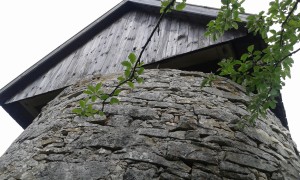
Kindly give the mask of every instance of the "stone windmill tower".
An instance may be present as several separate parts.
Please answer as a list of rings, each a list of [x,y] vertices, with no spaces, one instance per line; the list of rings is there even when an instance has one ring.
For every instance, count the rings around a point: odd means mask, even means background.
[[[236,124],[247,112],[245,108],[249,99],[241,86],[220,77],[212,86],[200,90],[200,85],[207,72],[215,71],[217,62],[224,57],[239,57],[250,43],[262,48],[264,45],[259,37],[254,37],[243,30],[227,32],[219,41],[214,42],[204,36],[206,23],[217,15],[218,9],[188,5],[183,12],[171,12],[161,23],[159,33],[147,48],[143,61],[148,69],[144,74],[145,83],[132,90],[125,87],[120,97],[120,105],[106,105],[107,119],[77,117],[72,110],[84,96],[82,92],[88,84],[102,81],[107,90],[116,84],[116,77],[122,69],[120,62],[124,60],[131,51],[138,52],[149,35],[148,29],[154,26],[158,18],[160,2],[152,0],[125,0],[44,58],[5,87],[0,92],[0,104],[25,130],[0,159],[0,179],[300,179],[299,154],[290,136],[281,101],[274,113],[269,111],[267,117],[258,119],[256,127],[246,127],[242,130],[236,128]]]

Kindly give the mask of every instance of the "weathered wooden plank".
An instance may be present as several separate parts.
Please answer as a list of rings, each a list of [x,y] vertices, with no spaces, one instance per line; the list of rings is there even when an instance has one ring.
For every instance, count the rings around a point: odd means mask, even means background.
[[[54,79],[55,78],[51,78],[56,75],[59,70],[59,68],[54,68],[52,69],[47,73],[42,76],[42,81],[38,83],[39,87],[38,85],[35,92],[32,91],[30,96],[34,94],[40,94],[45,93],[45,89],[50,91],[50,89],[46,88],[49,83],[49,81],[53,81]],[[61,67],[61,65],[60,65],[56,67]]]
[[[170,33],[168,38],[168,42],[166,47],[165,48],[164,58],[170,57],[176,54],[176,46],[173,45],[177,43],[176,42],[179,32],[178,33],[179,27],[179,23],[178,19],[174,18],[172,18],[171,22]]]
[[[136,54],[136,56],[138,56],[141,50],[142,46],[143,46],[141,41],[142,41],[144,34],[147,24],[146,24],[149,20],[150,15],[139,11],[136,14],[135,19],[135,23],[133,26],[135,27],[134,31],[132,31],[130,35],[130,39],[133,39],[132,43],[130,43],[126,44],[127,54],[124,54],[124,55],[123,59],[121,56],[115,67],[116,69],[116,71],[121,71],[125,68],[121,65],[121,62],[127,58],[130,52],[132,52]],[[142,57],[142,62],[144,59],[144,57]]]
[[[153,58],[149,61],[152,62],[156,62],[159,58],[160,60],[160,57],[159,52],[158,54],[160,48],[164,42],[163,43],[162,39],[165,35],[166,34],[166,30],[165,30],[167,22],[166,19],[163,19],[160,24],[157,31],[154,36],[154,41],[152,46],[152,50]]]
[[[13,101],[26,98],[52,90],[58,89],[75,82],[85,76],[93,74],[102,74],[120,71],[123,67],[120,63],[127,58],[128,54],[133,51],[138,55],[148,38],[158,19],[158,15],[147,12],[137,11],[133,11],[125,14],[95,36],[84,45],[72,53],[49,71],[26,87],[24,91],[17,94],[10,100]],[[221,42],[227,41],[239,37],[246,35],[236,31],[227,32],[219,41],[214,42],[203,35],[206,29],[206,24],[197,24],[188,20],[188,18],[177,19],[174,17],[167,17],[160,23],[160,34],[156,32],[152,40],[146,49],[142,59],[146,63],[150,63],[173,56],[199,49]]]
[[[90,57],[92,59],[93,63],[93,65],[92,63],[90,68],[89,66],[88,73],[86,74],[92,75],[90,74],[100,73],[101,67],[104,62],[105,58],[103,57],[104,55],[104,49],[103,47],[107,40],[107,38],[109,35],[110,31],[112,27],[110,25],[109,27],[100,33],[99,33],[97,41],[97,43],[93,52]],[[120,19],[116,21],[115,25],[119,25],[122,19]]]
[[[31,97],[34,92],[36,92],[36,91],[38,88],[39,83],[42,81],[42,77],[40,77],[36,80],[36,84],[32,84],[28,85],[25,89],[28,91],[24,91],[27,93],[21,93],[23,91],[19,91],[21,92],[17,94],[12,98],[6,102],[13,102],[20,99],[24,99],[28,97]]]
[[[73,80],[68,77],[69,76],[64,76],[61,83],[65,83],[74,82],[74,80],[78,80],[80,76],[84,73],[85,68],[89,62],[86,57],[87,57],[88,53],[89,52],[92,45],[92,41],[90,41],[90,42],[86,44],[86,46],[82,48],[82,52],[77,60],[77,63],[76,68],[73,72],[72,76]]]
[[[10,102],[18,101],[17,100],[23,99],[34,96],[39,88],[43,86],[40,86],[40,85],[43,80],[45,80],[46,76],[49,76],[57,74],[59,68],[63,62],[60,63],[49,71],[42,76],[41,76],[37,79],[36,79],[34,83],[29,84],[25,89],[24,87],[24,92],[27,92],[25,93],[21,93],[21,92],[17,94],[13,97],[11,99],[7,100],[8,104]],[[41,90],[44,90],[44,88],[41,88]],[[50,78],[46,77],[48,78],[46,79],[52,79]]]
[[[105,52],[103,55],[103,63],[99,64],[100,73],[103,74],[105,73],[110,66],[110,63],[113,63],[111,62],[116,60],[114,59],[109,58],[111,57],[112,53],[116,53],[117,52],[112,52],[111,49],[113,43],[117,42],[118,45],[118,47],[121,42],[122,44],[124,33],[120,33],[122,34],[120,35],[115,36],[115,34],[118,34],[118,32],[123,31],[125,30],[130,20],[130,16],[132,16],[132,13],[128,13],[123,16],[121,21],[120,26],[113,26],[112,30],[109,35],[106,42],[105,43]],[[119,49],[118,53],[121,53],[121,50]]]
[[[119,64],[126,59],[129,53],[133,48],[132,49],[133,42],[135,39],[136,26],[136,22],[137,14],[132,12],[128,18],[127,22],[124,27],[124,31],[120,37],[119,36],[120,40],[118,39],[117,38],[118,43],[111,46],[110,55],[107,59],[111,59],[106,61],[106,67],[103,72],[104,74],[115,72],[117,71],[117,65],[121,65]]]
[[[52,78],[56,80],[55,81],[51,81],[48,88],[51,89],[55,89],[59,85],[63,85],[66,84],[61,81],[65,78],[63,77],[68,77],[69,79],[73,77],[73,72],[75,71],[77,64],[77,60],[80,55],[82,52],[82,48],[81,48],[77,50],[76,50],[71,60],[65,62],[61,68],[57,76],[56,76]]]
[[[188,26],[188,34],[187,47],[186,51],[188,52],[194,50],[198,47],[198,38],[200,37],[198,37],[196,42],[196,40],[195,36],[196,38],[197,27],[196,25],[189,23]]]
[[[90,54],[92,53],[94,46],[96,40],[97,42],[97,37],[95,37],[89,42],[87,43],[90,44],[88,47],[86,47],[83,53],[83,56],[81,58],[81,63],[85,65],[82,66],[82,68],[79,73],[78,73],[76,77],[78,77],[84,74],[86,74],[87,76],[88,69],[91,65],[93,62],[91,58],[90,59]]]
[[[65,76],[63,74],[68,72],[66,70],[62,71],[62,69],[68,69],[71,64],[72,64],[73,57],[75,56],[75,52],[71,54],[63,61],[64,62],[59,64],[61,65],[57,67],[55,71],[55,72],[51,78],[50,80],[49,78],[49,83],[47,84],[45,88],[51,90],[53,90],[58,89],[56,88],[60,86],[57,86],[57,81],[61,76]]]
[[[35,82],[36,82],[35,84],[31,84],[26,87],[25,90],[27,90],[23,92],[22,90],[18,91],[20,92],[18,93],[10,99],[5,102],[9,102],[8,103],[16,101],[20,99],[24,99],[31,96],[31,94],[34,90],[34,93],[38,87],[37,85],[42,81],[42,77],[38,78]]]
[[[95,37],[86,44],[90,44],[89,45],[85,47],[81,56],[79,57],[78,62],[79,63],[81,67],[80,68],[74,76],[73,78],[75,79],[79,79],[87,74],[88,69],[92,63],[92,59],[88,58],[88,57],[94,46],[94,44],[97,38]]]
[[[225,32],[223,36],[221,38],[221,42],[225,42],[231,40],[235,38],[234,35],[233,31],[229,31]]]
[[[72,60],[72,66],[69,67],[67,71],[68,71],[63,77],[60,81],[59,83],[62,84],[69,84],[73,82],[78,80],[78,77],[80,73],[85,65],[86,62],[84,61],[83,56],[84,58],[83,52],[86,47],[87,47],[87,43],[86,45],[79,49],[78,53],[76,54]]]
[[[170,34],[171,22],[171,18],[165,18],[162,22],[162,24],[160,28],[160,41],[158,46],[158,50],[156,55],[157,59],[156,57],[157,60],[165,58],[164,56],[164,52],[167,46],[169,34]]]
[[[92,47],[90,48],[90,52],[87,54],[86,59],[86,60],[88,63],[85,69],[83,74],[90,75],[94,72],[95,64],[99,63],[96,61],[95,54],[98,54],[97,46],[98,48],[98,46],[101,42],[101,40],[103,37],[104,32],[103,32],[99,34],[94,38],[94,39]]]
[[[179,21],[179,27],[177,39],[176,50],[176,54],[181,54],[187,52],[186,50],[187,50],[188,34],[188,23],[185,21]]]
[[[207,37],[204,35],[206,31],[206,28],[200,25],[198,26],[197,27],[197,33],[194,35],[199,37],[195,37],[196,42],[197,40],[198,46],[193,48],[193,50],[199,49],[202,48],[209,46],[211,42],[211,38]]]
[[[141,23],[139,27],[139,32],[141,32],[142,33],[135,35],[137,36],[136,41],[133,46],[136,47],[136,53],[139,54],[142,50],[142,49],[146,42],[150,34],[150,29],[152,25],[151,18],[152,15],[150,14],[141,14]],[[141,58],[144,63],[146,63],[147,59],[146,60],[145,56],[141,56],[143,57]]]
[[[143,59],[145,63],[149,63],[157,61],[156,55],[157,53],[157,49],[160,39],[160,34],[156,31],[153,36],[148,46],[148,48],[146,48],[145,55],[144,54]],[[153,31],[158,20],[159,16],[155,15],[152,15],[150,19],[151,28],[150,26],[149,31]]]

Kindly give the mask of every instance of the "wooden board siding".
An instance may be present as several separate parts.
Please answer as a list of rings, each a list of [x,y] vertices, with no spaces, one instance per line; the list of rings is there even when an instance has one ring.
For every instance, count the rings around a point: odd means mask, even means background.
[[[34,81],[5,103],[9,103],[65,87],[75,82],[85,76],[95,74],[104,74],[121,71],[123,67],[119,64],[127,57],[130,52],[134,51],[138,54],[146,41],[150,33],[158,19],[159,14],[153,14],[137,11],[133,11],[127,13],[100,32],[91,39],[84,45],[72,53],[38,79]],[[188,18],[179,19],[172,17],[168,17],[161,22],[159,34],[155,33],[154,37],[148,47],[142,59],[146,64],[202,48],[221,42],[228,41],[246,35],[246,34],[238,32],[227,32],[218,42],[214,42],[204,36],[206,24],[195,24],[195,22],[189,22]]]

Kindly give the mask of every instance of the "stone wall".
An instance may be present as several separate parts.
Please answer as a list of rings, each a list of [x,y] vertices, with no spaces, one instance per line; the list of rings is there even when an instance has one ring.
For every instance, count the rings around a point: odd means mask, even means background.
[[[173,179],[260,179],[300,179],[299,172],[300,172],[299,155],[288,131],[283,127],[278,119],[269,111],[266,119],[258,119],[255,127],[246,126],[242,131],[236,125],[242,117],[248,113],[245,109],[245,105],[249,99],[245,94],[240,86],[221,78],[211,87],[200,89],[201,82],[206,75],[199,72],[187,72],[176,70],[147,70],[144,75],[146,83],[139,85],[133,90],[127,88],[120,94],[120,105],[106,106],[105,110],[108,114],[107,119],[99,117],[93,118],[85,118],[77,117],[70,112],[78,104],[78,100],[85,97],[82,93],[90,79],[84,80],[73,86],[66,89],[45,107],[42,112],[26,130],[18,138],[0,159],[0,179],[119,179]],[[115,84],[116,75],[101,77],[92,77],[93,82],[105,81],[105,85],[108,89]]]

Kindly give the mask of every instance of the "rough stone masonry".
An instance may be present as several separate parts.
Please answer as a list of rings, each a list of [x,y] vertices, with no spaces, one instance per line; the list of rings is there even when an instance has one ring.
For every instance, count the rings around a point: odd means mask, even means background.
[[[156,179],[209,179],[216,180],[239,179],[260,180],[271,179],[275,180],[284,179],[293,180],[300,179],[300,161],[299,154],[288,130],[283,127],[278,119],[269,111],[267,117],[258,119],[255,127],[247,126],[241,130],[235,125],[240,121],[242,116],[247,114],[246,105],[249,100],[242,87],[221,77],[210,87],[206,87],[201,90],[200,85],[203,79],[207,75],[199,72],[190,72],[175,70],[147,70],[144,75],[145,83],[137,86],[133,89],[125,87],[120,96],[120,105],[105,106],[107,117],[84,118],[76,116],[70,112],[78,105],[78,101],[86,96],[82,92],[88,84],[103,81],[107,91],[117,84],[116,79],[117,75],[97,76],[83,80],[75,85],[67,88],[56,98],[43,108],[42,112],[34,121],[15,141],[0,159],[0,179],[50,179],[125,179],[129,180]],[[101,108],[96,102],[95,107]]]

